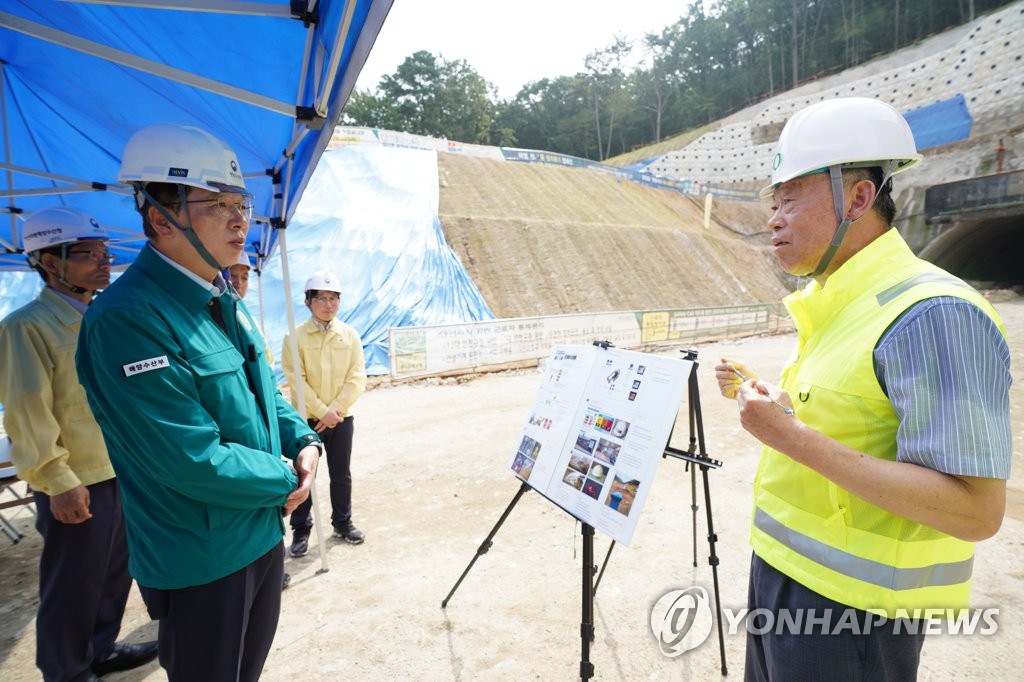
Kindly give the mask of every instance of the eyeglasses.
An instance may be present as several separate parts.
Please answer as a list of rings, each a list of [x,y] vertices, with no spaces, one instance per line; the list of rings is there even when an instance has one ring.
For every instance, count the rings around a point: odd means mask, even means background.
[[[247,223],[251,221],[253,210],[253,203],[251,197],[246,197],[239,201],[233,201],[222,196],[212,198],[186,201],[185,204],[202,203],[210,206],[209,212],[221,219],[228,220],[234,217],[236,213],[240,214]]]
[[[318,303],[325,305],[335,305],[340,303],[340,297],[336,296],[329,296],[319,295],[312,298],[312,300]]]
[[[91,262],[102,264],[113,264],[115,260],[115,256],[107,251],[102,249],[85,249],[81,250],[67,250],[67,256],[77,256],[86,255]]]

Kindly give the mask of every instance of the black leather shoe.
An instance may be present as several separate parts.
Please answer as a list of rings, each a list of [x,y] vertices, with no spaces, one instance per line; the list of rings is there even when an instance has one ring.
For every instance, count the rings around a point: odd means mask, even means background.
[[[101,677],[109,673],[134,669],[151,661],[158,656],[158,644],[156,640],[142,643],[133,643],[121,642],[115,643],[112,653],[104,661],[94,661],[90,668],[95,676]]]

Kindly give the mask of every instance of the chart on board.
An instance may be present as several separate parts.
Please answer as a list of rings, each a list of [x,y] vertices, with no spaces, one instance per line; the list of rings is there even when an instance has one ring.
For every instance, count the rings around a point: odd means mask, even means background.
[[[543,378],[508,466],[519,478],[563,509],[622,544],[629,544],[685,394],[693,360],[597,346],[558,345],[547,360]]]

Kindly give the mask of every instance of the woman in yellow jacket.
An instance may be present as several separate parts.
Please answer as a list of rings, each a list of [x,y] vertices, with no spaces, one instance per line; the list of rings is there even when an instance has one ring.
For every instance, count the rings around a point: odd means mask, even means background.
[[[365,363],[361,340],[355,328],[336,319],[341,291],[338,278],[330,272],[320,271],[312,275],[305,284],[305,302],[312,316],[294,332],[299,358],[298,378],[302,381],[301,392],[309,424],[320,436],[324,444],[330,479],[331,520],[335,536],[351,544],[361,544],[365,535],[352,524],[352,481],[350,467],[354,427],[351,409],[366,388]],[[293,537],[289,552],[292,557],[300,557],[308,553],[308,539],[312,525],[311,499],[293,511],[291,518]],[[282,351],[282,368],[289,386],[293,405],[299,408],[297,379],[293,358],[290,351],[291,335],[285,335]]]

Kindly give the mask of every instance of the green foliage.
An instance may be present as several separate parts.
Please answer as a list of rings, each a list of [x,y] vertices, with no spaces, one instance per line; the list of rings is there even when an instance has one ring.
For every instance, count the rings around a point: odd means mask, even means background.
[[[404,60],[395,73],[382,78],[375,92],[355,92],[343,114],[341,123],[391,129],[472,143],[493,144],[512,138],[512,130],[494,130],[496,91],[465,60],[446,61],[425,51],[419,51]]]
[[[343,114],[341,123],[391,129],[474,143],[551,150],[601,161],[708,123],[803,82],[847,69],[1008,4],[1012,0],[983,0],[939,2],[932,0],[719,0],[715,3],[691,2],[687,14],[657,34],[648,34],[638,47],[620,38],[588,55],[582,72],[527,84],[509,101],[498,100],[495,88],[462,59],[450,63],[423,50],[410,56],[372,92],[354,92]],[[638,52],[643,59],[638,67],[629,68]]]

